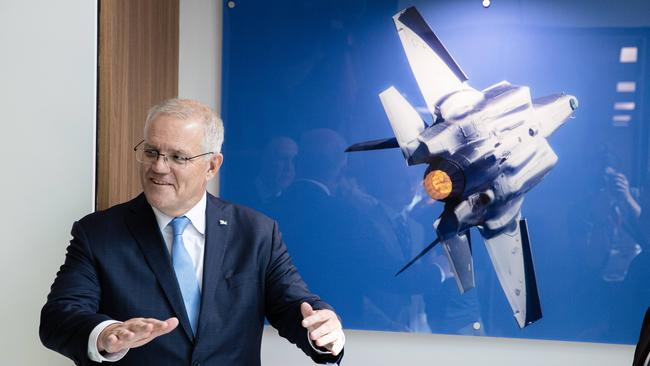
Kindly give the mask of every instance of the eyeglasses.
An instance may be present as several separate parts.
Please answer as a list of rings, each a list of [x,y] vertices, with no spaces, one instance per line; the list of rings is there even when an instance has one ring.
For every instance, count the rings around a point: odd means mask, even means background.
[[[163,159],[170,168],[182,168],[186,167],[188,163],[197,158],[208,155],[214,154],[214,152],[208,152],[193,156],[187,157],[177,154],[161,154],[158,150],[149,148],[139,148],[145,141],[144,139],[133,148],[136,154],[136,160],[143,164],[155,164],[161,156]]]

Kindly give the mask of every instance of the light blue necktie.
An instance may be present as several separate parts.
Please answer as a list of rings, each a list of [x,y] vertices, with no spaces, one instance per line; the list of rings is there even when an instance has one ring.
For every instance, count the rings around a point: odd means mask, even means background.
[[[200,290],[193,263],[189,254],[185,247],[182,236],[184,230],[191,221],[185,216],[174,218],[170,223],[173,231],[172,254],[172,262],[181,291],[186,311],[194,334],[196,334],[200,307]]]

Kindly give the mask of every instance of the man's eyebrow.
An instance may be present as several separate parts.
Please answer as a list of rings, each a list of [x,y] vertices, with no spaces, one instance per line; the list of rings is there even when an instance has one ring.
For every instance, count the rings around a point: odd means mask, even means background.
[[[170,154],[174,154],[178,155],[189,156],[191,152],[186,151],[183,149],[172,149],[168,151],[165,153]],[[160,152],[159,148],[149,144],[145,142],[144,145],[144,149],[153,150]]]

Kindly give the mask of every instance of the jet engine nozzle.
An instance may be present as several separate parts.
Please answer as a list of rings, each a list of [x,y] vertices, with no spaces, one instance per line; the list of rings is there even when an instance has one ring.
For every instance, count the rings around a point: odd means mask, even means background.
[[[438,160],[431,163],[425,172],[423,181],[423,185],[427,193],[432,199],[440,201],[454,200],[459,198],[462,194],[465,188],[465,177],[460,166],[451,160]]]

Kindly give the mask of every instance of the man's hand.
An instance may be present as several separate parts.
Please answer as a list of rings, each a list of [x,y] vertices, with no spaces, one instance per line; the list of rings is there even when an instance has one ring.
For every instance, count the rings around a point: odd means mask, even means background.
[[[308,329],[310,338],[316,346],[323,347],[332,353],[332,355],[337,356],[343,348],[345,342],[345,338],[340,321],[337,316],[333,311],[325,309],[321,310],[314,310],[309,303],[303,302],[301,305],[301,312],[303,317],[302,326]]]
[[[622,208],[633,215],[634,219],[640,216],[642,208],[641,207],[631,194],[629,182],[626,176],[610,167],[606,167],[606,172],[608,180],[612,182],[612,187],[620,202],[624,204]]]
[[[97,346],[99,352],[114,353],[144,345],[157,337],[168,333],[175,329],[179,323],[177,318],[173,317],[164,321],[151,318],[134,318],[121,323],[111,324],[98,335]]]

